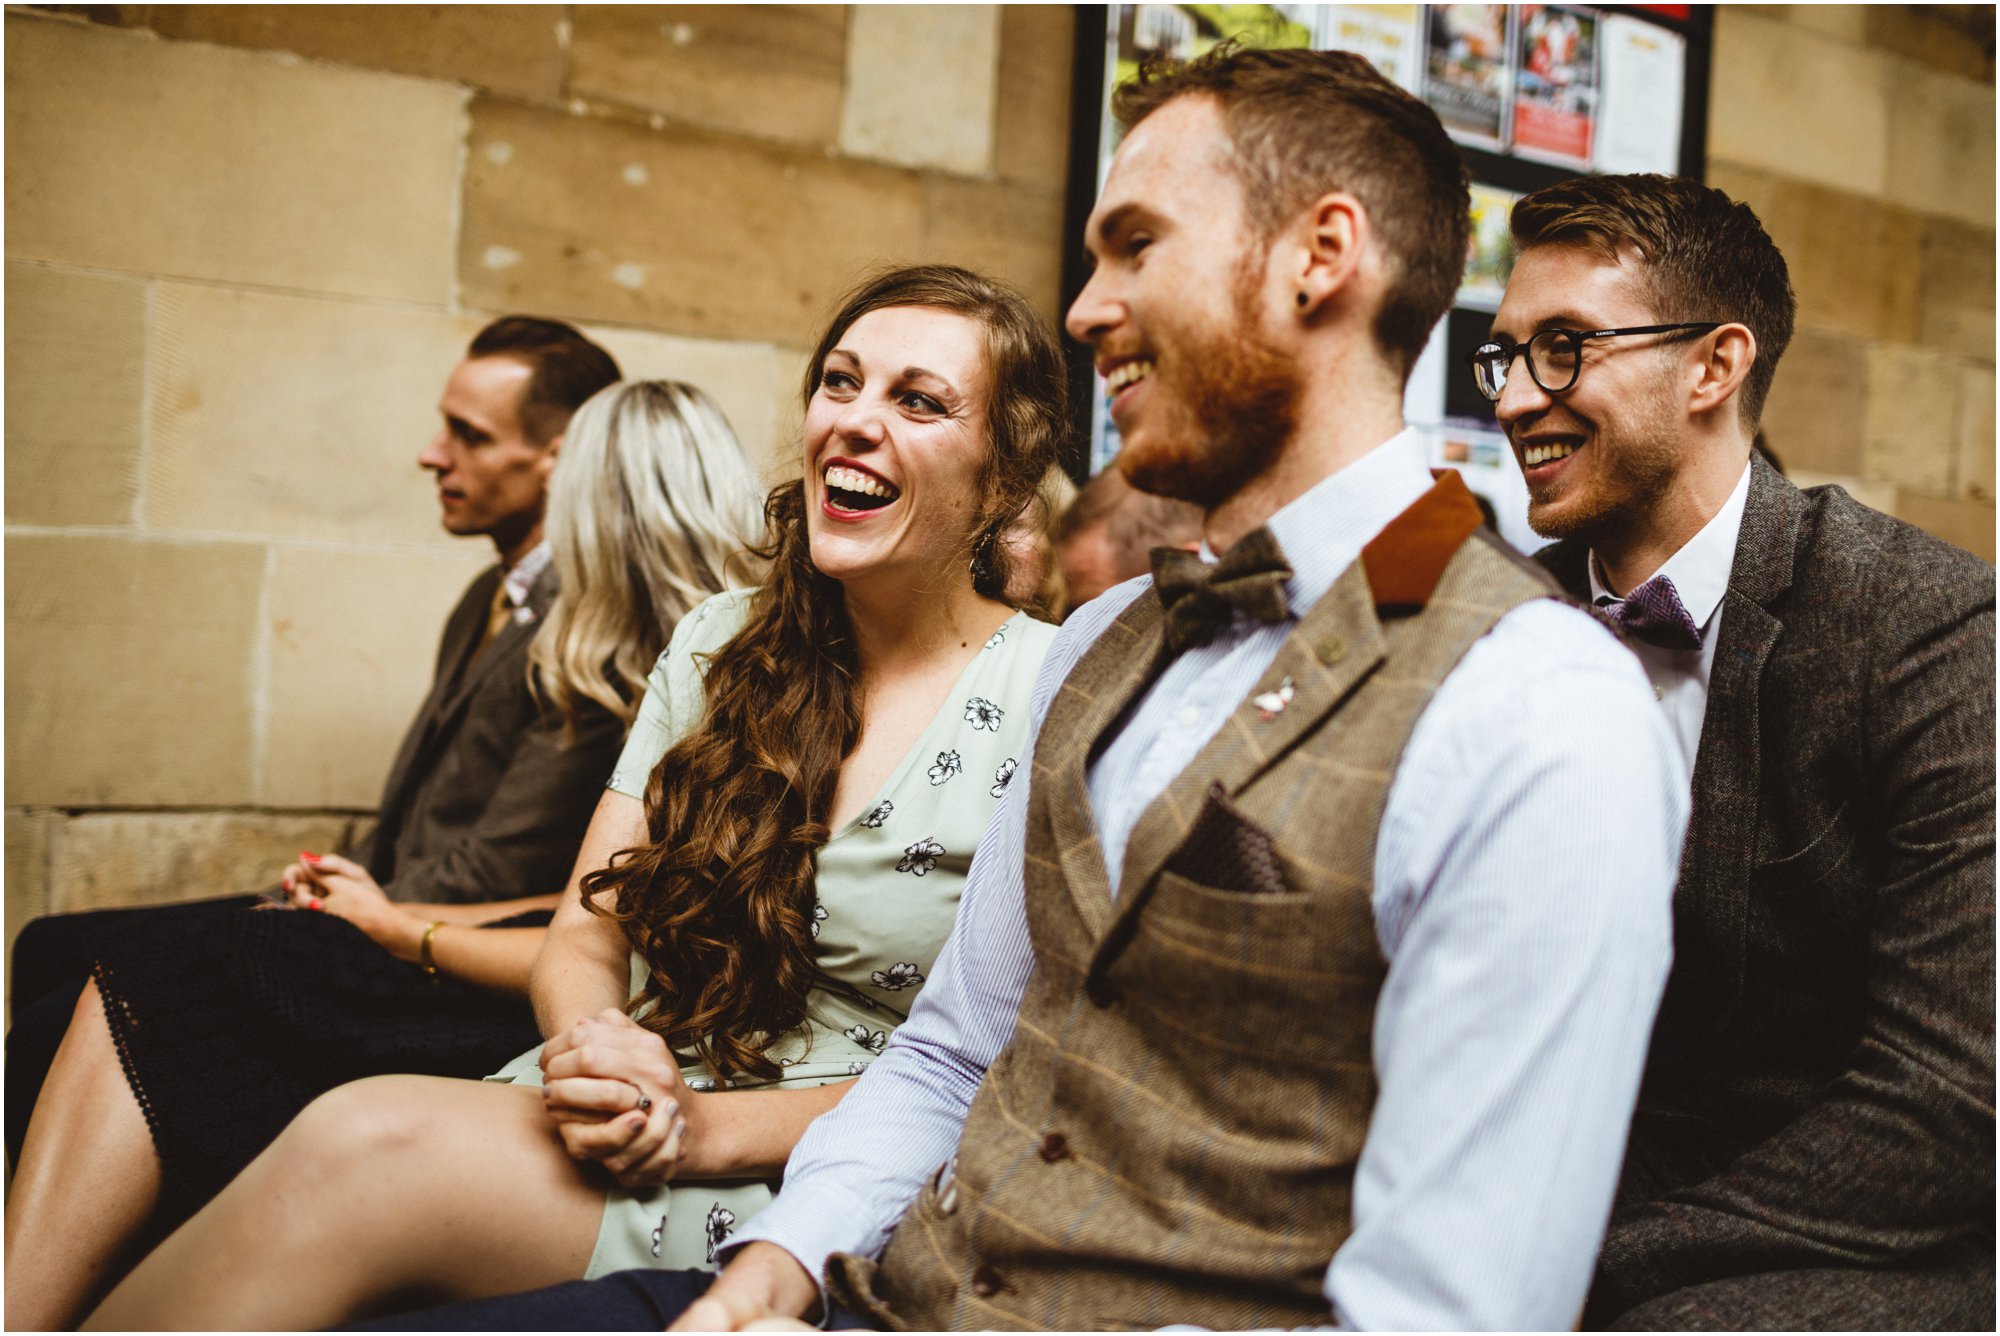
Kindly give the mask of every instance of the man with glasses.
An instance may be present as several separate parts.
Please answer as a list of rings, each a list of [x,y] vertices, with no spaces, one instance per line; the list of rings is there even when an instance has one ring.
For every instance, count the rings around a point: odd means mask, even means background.
[[[1587,1320],[1627,1328],[1983,1328],[1993,1315],[1994,582],[1990,567],[1829,487],[1799,492],[1751,452],[1752,438],[1796,309],[1783,259],[1750,210],[1693,181],[1634,176],[1579,179],[1526,196],[1511,217],[1521,256],[1473,373],[1508,433],[1530,490],[1530,524],[1559,542],[1540,557],[1567,587],[1618,623],[1647,670],[1689,761],[1694,805],[1676,898],[1675,957]]]

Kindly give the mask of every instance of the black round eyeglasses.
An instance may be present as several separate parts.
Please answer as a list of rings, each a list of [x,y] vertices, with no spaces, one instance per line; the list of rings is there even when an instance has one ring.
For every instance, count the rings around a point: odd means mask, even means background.
[[[1492,341],[1474,350],[1468,357],[1478,388],[1487,399],[1496,401],[1502,396],[1513,361],[1525,351],[1529,373],[1535,384],[1550,396],[1571,390],[1580,376],[1583,343],[1587,340],[1633,335],[1674,333],[1683,338],[1704,334],[1720,327],[1721,321],[1654,325],[1590,331],[1577,331],[1555,328],[1540,330],[1524,343]]]

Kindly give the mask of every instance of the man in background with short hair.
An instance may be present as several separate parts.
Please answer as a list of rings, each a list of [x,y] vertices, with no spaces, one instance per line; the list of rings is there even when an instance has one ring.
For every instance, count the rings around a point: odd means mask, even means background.
[[[1064,575],[1067,609],[1071,611],[1116,585],[1150,571],[1152,549],[1165,547],[1196,551],[1201,541],[1201,510],[1188,502],[1141,492],[1132,487],[1115,466],[1108,466],[1091,479],[1061,516],[1054,533],[1057,559]]]
[[[1694,805],[1675,901],[1675,955],[1587,1323],[1634,1329],[1988,1329],[1994,1308],[1994,571],[1983,563],[1830,487],[1796,490],[1751,447],[1796,308],[1784,261],[1750,209],[1692,180],[1631,176],[1576,179],[1526,196],[1511,215],[1520,256],[1476,367],[1525,473],[1533,528],[1561,541],[1540,556],[1566,587],[1620,623],[1653,683],[1687,763]]]
[[[376,825],[352,855],[396,900],[427,905],[431,918],[477,924],[513,910],[549,906],[565,879],[620,744],[620,723],[601,708],[583,711],[569,740],[558,713],[536,698],[528,679],[528,646],[557,589],[542,531],[547,482],[573,410],[620,375],[611,356],[566,323],[508,315],[483,328],[451,374],[438,404],[443,423],[416,461],[435,476],[444,527],[453,534],[491,540],[499,562],[475,579],[445,623],[432,688],[403,739],[385,785]],[[27,923],[14,944],[10,982],[14,1021],[7,1038],[7,1144],[10,1163],[17,1157],[33,1106],[92,964],[86,936],[99,915],[159,912],[161,905],[137,909],[50,916]],[[216,887],[173,887],[182,896],[215,891]]]

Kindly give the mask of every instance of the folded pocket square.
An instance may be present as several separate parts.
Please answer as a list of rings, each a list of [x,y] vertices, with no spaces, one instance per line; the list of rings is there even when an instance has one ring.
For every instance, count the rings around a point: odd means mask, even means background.
[[[1213,784],[1191,830],[1164,866],[1168,871],[1211,888],[1247,894],[1278,894],[1287,890],[1273,839],[1256,823],[1235,807],[1219,784]]]

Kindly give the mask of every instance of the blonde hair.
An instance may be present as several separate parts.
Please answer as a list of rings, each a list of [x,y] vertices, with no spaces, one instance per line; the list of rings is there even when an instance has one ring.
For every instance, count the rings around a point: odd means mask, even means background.
[[[681,616],[715,592],[761,580],[762,564],[745,549],[761,535],[761,490],[724,415],[701,389],[672,381],[635,381],[610,385],[583,404],[571,419],[550,485],[546,528],[559,585],[558,596],[530,651],[531,668],[545,697],[570,720],[584,698],[595,702],[630,724],[651,668]]]

